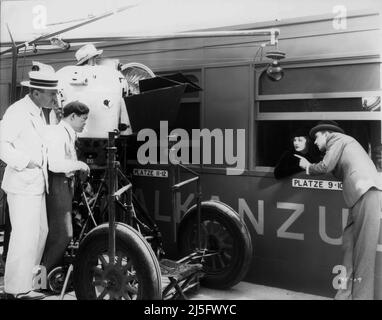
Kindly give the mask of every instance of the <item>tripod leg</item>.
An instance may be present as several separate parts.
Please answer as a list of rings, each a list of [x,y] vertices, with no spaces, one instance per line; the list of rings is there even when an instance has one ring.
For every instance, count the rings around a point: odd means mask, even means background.
[[[60,296],[60,300],[63,300],[64,295],[67,287],[68,283],[71,273],[73,270],[73,266],[71,263],[70,265],[67,272],[65,279],[65,280]]]

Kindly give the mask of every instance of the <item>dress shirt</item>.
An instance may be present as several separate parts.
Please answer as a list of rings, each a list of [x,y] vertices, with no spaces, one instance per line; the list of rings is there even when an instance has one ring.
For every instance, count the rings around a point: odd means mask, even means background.
[[[66,176],[69,177],[73,176],[75,171],[79,170],[79,160],[78,162],[75,148],[76,134],[72,127],[66,122],[63,120],[57,125],[53,125],[48,127],[46,134],[46,139],[48,147],[48,167],[50,171],[57,173],[65,173]]]

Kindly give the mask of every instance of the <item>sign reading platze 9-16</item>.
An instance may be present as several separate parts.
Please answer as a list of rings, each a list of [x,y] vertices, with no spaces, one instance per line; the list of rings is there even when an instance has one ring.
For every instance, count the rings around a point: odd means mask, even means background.
[[[342,182],[338,181],[317,180],[309,179],[299,179],[295,178],[297,179],[292,179],[292,187],[305,188],[319,189],[334,190],[342,190]]]
[[[160,170],[144,169],[140,169],[137,168],[133,169],[133,175],[138,176],[157,177],[164,178],[168,178],[168,171],[166,170]]]

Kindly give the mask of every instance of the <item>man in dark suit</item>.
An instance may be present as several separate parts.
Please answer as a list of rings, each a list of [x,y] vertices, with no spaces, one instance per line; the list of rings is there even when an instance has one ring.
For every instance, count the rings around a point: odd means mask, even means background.
[[[380,224],[382,216],[382,181],[380,173],[378,173],[374,164],[361,145],[353,138],[345,134],[335,121],[321,121],[309,131],[311,136],[320,150],[326,152],[323,160],[318,163],[312,164],[300,155],[300,166],[310,175],[319,175],[331,172],[336,177],[343,181],[343,196],[346,204],[350,210],[347,224],[343,233],[343,265],[346,269],[345,286],[339,289],[335,298],[340,299],[382,299],[382,279],[380,269],[382,265],[382,253],[377,251],[380,231]]]

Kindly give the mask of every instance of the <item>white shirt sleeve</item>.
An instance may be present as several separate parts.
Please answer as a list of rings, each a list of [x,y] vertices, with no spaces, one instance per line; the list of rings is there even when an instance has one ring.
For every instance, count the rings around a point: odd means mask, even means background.
[[[76,160],[69,159],[67,158],[66,147],[68,140],[65,132],[64,132],[55,126],[51,130],[47,130],[46,141],[47,145],[48,167],[50,171],[57,173],[70,173],[76,171],[80,169],[80,162]]]

